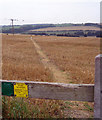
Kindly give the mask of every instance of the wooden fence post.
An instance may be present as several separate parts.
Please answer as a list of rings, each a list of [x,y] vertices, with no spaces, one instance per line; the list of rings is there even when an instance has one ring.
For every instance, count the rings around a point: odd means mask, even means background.
[[[101,54],[95,57],[95,80],[94,95],[94,118],[102,118],[102,54]]]

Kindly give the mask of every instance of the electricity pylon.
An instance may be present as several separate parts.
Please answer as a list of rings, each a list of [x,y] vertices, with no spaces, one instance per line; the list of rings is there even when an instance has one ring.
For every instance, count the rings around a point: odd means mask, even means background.
[[[11,20],[12,28],[12,33],[14,36],[14,26],[13,22],[16,21],[20,21],[17,19],[8,19]],[[24,21],[23,19],[22,21]]]
[[[12,33],[14,36],[14,28],[13,21],[19,21],[16,19],[10,19],[12,23]]]

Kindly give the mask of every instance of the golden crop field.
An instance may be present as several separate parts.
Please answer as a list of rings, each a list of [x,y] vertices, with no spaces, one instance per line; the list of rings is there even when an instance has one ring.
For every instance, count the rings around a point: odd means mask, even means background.
[[[51,61],[52,62],[61,70],[65,72],[66,72],[67,76],[70,77],[71,81],[69,82],[74,83],[80,83],[78,84],[84,83],[89,84],[94,83],[94,78],[95,60],[95,56],[99,54],[100,52],[100,38],[90,37],[85,38],[83,37],[54,37],[48,37],[50,36],[45,37],[45,36],[42,37],[38,36],[40,37],[35,36],[34,38],[39,45],[40,45],[42,49]]]
[[[67,37],[45,36],[32,36],[32,41],[30,35],[9,35],[3,34],[2,41],[3,54],[3,58],[2,63],[3,61],[2,72],[2,79],[11,80],[20,80],[35,81],[52,82],[56,82],[57,77],[58,78],[62,78],[57,80],[57,82],[72,83],[94,83],[94,62],[95,56],[99,54],[100,50],[99,49],[100,38],[90,37],[78,37],[80,38],[72,37]],[[19,117],[19,111],[22,109],[18,110],[18,106],[22,106],[22,104],[23,104],[21,117],[26,118],[81,118],[88,118],[93,116],[93,103],[83,102],[64,101],[58,100],[53,100],[27,99],[23,99],[24,103],[19,104],[15,104],[16,102],[21,103],[19,102],[23,100],[21,99],[16,99],[11,97],[7,97],[6,100],[8,101],[3,113],[3,116],[8,118],[12,117],[12,118],[16,116],[16,118]]]
[[[49,81],[49,83],[52,79],[51,80],[51,75],[48,69],[44,68],[43,64],[40,61],[38,54],[37,54],[35,49],[34,46],[30,40],[30,36],[20,35],[13,35],[15,36],[9,35],[3,35],[3,39],[2,43],[3,49],[3,70],[2,68],[3,79],[10,80],[19,80],[36,81]]]
[[[57,31],[66,30],[100,30],[100,28],[91,26],[70,26],[68,27],[54,27],[44,28],[33,30],[29,30],[32,31],[56,31],[59,30]]]

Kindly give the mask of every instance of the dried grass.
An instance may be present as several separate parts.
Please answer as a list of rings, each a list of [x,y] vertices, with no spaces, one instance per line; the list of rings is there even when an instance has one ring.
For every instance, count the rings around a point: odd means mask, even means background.
[[[13,35],[3,35],[3,72],[2,70],[3,75],[3,79],[12,80],[19,80],[36,81],[46,81],[51,82],[52,78],[52,76],[49,70],[45,68],[44,67],[42,63],[41,64],[40,59],[31,41],[30,40],[30,36],[17,35],[11,36]]]
[[[72,83],[94,83],[94,59],[97,54],[99,54],[99,39],[97,38],[69,38],[65,37],[45,36],[33,36],[33,39],[37,42],[48,57],[51,61],[53,63],[59,67],[62,71],[65,71],[68,76],[72,79]],[[19,80],[38,81],[42,81],[53,82],[53,78],[52,75],[49,70],[44,67],[40,60],[40,58],[36,52],[29,35],[3,35],[3,67],[2,71],[3,75],[3,79],[12,80]],[[24,102],[27,102],[29,110],[29,113],[30,117],[35,118],[56,118],[81,117],[89,117],[93,115],[93,111],[84,111],[85,107],[82,108],[83,104],[84,103],[78,102],[74,102],[66,103],[68,101],[50,100],[31,99],[27,98],[29,99],[24,99]],[[84,105],[89,107],[87,108],[90,109],[90,105],[93,109],[93,104]],[[9,113],[10,106],[10,102],[8,105],[9,107],[7,113]],[[6,98],[10,101],[11,100],[12,102],[12,98]],[[8,118],[8,114],[6,114],[7,119]]]
[[[36,41],[41,47],[45,53],[53,63],[57,65],[61,70],[66,72],[71,78],[72,79],[72,83],[80,83],[78,84],[84,83],[88,84],[90,83],[94,83],[94,77],[95,61],[95,56],[99,54],[100,52],[100,38],[90,37],[84,38],[86,37],[74,37],[76,38],[70,37],[48,37],[44,36],[42,37],[38,36],[40,37],[34,37],[34,38]]]

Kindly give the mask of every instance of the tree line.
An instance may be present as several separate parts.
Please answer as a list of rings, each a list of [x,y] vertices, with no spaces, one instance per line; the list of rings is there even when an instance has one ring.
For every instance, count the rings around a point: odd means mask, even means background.
[[[72,37],[76,37],[85,36],[83,37],[91,36],[102,37],[102,31],[88,30],[87,31],[83,30],[74,30],[70,31],[72,30],[67,31],[69,30],[65,31],[66,30],[61,31],[57,32],[59,31],[49,31],[51,32],[45,31],[39,32],[35,31],[34,33],[34,31],[32,32],[29,30],[34,30],[42,28],[55,27],[60,27],[75,26],[94,26],[100,28],[102,28],[102,25],[101,25],[97,23],[88,23],[82,24],[84,23],[80,24],[66,23],[62,23],[64,24],[36,24],[20,25],[15,25],[14,28],[14,33],[21,33],[26,34],[41,35],[50,35],[61,36]],[[2,26],[2,33],[12,33],[12,28],[9,24],[8,26]]]

